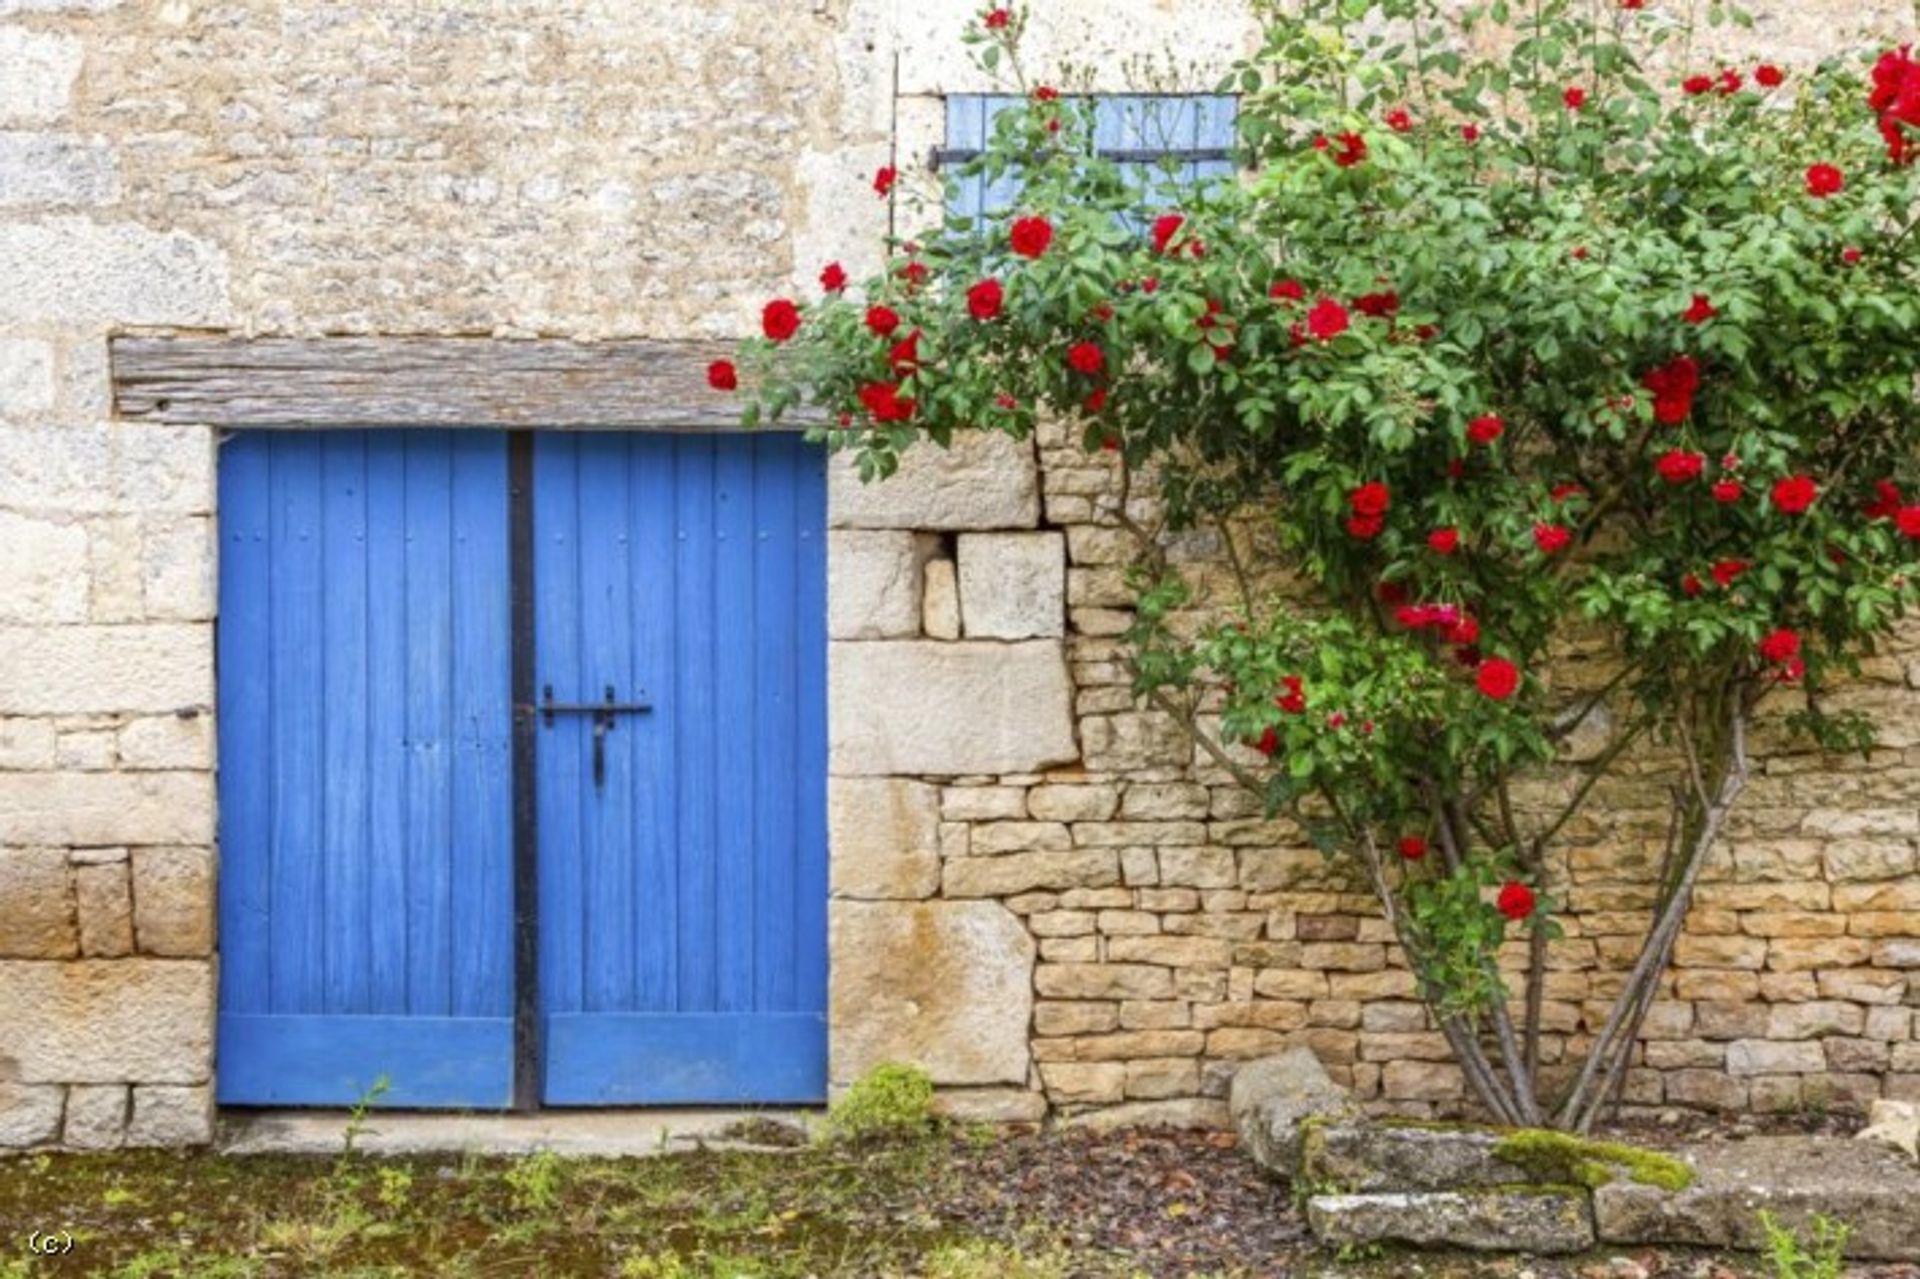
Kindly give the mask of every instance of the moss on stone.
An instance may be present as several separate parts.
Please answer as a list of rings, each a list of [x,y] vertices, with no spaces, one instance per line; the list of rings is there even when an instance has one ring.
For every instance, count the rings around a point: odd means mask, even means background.
[[[1617,1173],[1623,1173],[1633,1182],[1672,1191],[1684,1190],[1693,1183],[1693,1171],[1686,1163],[1671,1156],[1629,1145],[1591,1140],[1563,1132],[1541,1129],[1521,1129],[1508,1132],[1493,1148],[1494,1156],[1526,1171],[1537,1180],[1575,1184],[1594,1190],[1612,1181]]]

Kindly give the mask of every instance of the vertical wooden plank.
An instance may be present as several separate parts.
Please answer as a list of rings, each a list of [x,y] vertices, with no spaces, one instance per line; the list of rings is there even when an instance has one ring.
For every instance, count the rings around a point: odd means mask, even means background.
[[[366,438],[367,599],[367,651],[368,885],[372,906],[368,923],[368,1013],[400,1014],[408,1009],[408,929],[407,900],[409,751],[407,741],[408,688],[406,582],[406,433],[373,431]]]
[[[576,717],[557,717],[551,725],[536,719],[540,868],[540,985],[545,1013],[570,1012],[584,1008],[585,916],[587,906],[582,885],[581,820],[589,778],[583,773],[582,726]],[[568,698],[582,684],[578,611],[582,529],[578,490],[580,436],[543,431],[534,439],[536,696],[552,687],[556,699]]]
[[[711,753],[703,761],[725,792],[717,807],[715,834],[715,927],[716,1011],[745,1011],[753,1008],[755,928],[753,880],[755,868],[754,822],[755,776],[780,751],[778,728],[762,725],[766,710],[760,702],[755,669],[756,647],[752,638],[764,623],[756,615],[754,582],[756,529],[755,482],[757,445],[769,436],[716,437],[715,544],[712,609],[715,644],[714,682],[717,732],[711,736]]]
[[[973,94],[949,94],[946,99],[946,145],[950,148],[970,148],[976,146],[984,135],[985,97]],[[961,176],[957,171],[949,174],[951,187],[948,193],[949,213],[970,217],[980,217],[984,210],[985,179],[982,175]]]
[[[617,703],[630,701],[632,589],[628,440],[619,435],[590,435],[578,441],[580,524],[578,631],[582,656],[580,683],[556,688],[558,698],[583,703],[601,703],[610,688]],[[637,726],[632,716],[618,716],[600,738],[603,780],[596,784],[592,768],[594,725],[591,716],[577,715],[588,756],[584,765],[582,851],[586,918],[584,1007],[590,1011],[630,1008],[633,986],[633,880],[630,845],[634,788],[633,747]]]
[[[795,827],[798,850],[794,891],[796,950],[796,1005],[803,1011],[824,1011],[827,1006],[827,909],[828,887],[826,791],[827,765],[827,549],[826,540],[827,491],[825,451],[789,435],[780,442],[790,453],[795,486],[796,587],[794,636],[798,654],[797,747]]]
[[[452,1009],[451,923],[450,919],[452,803],[451,731],[452,603],[451,575],[452,441],[447,432],[423,432],[408,439],[406,466],[407,498],[404,540],[406,553],[408,802],[407,912],[409,928],[409,1011],[416,1014],[445,1013]]]
[[[273,546],[270,493],[272,437],[248,435],[229,439],[220,446],[218,509],[220,543],[218,637],[220,843],[220,1007],[234,1013],[264,1013],[271,1009],[270,976],[272,793],[266,762],[271,748]]]
[[[679,555],[674,610],[678,622],[675,739],[679,766],[677,782],[678,946],[678,1011],[711,1011],[716,996],[715,943],[716,810],[719,784],[712,770],[717,728],[713,653],[719,640],[713,629],[715,447],[711,437],[682,440],[676,459],[677,542]]]
[[[987,184],[982,196],[982,208],[988,215],[1004,213],[1013,209],[1019,200],[1025,177],[1019,171],[1009,171]],[[1020,109],[1025,105],[1019,97],[991,96],[984,99],[979,134],[970,145],[984,149],[993,137],[993,121],[1002,110]]]
[[[451,660],[447,757],[451,771],[449,875],[452,1011],[461,1016],[509,1016],[512,1011],[512,825],[510,763],[510,634],[507,545],[506,439],[498,433],[455,432],[451,441]]]
[[[1203,95],[1194,100],[1194,129],[1193,144],[1198,149],[1233,148],[1237,147],[1237,98],[1231,95]],[[1236,171],[1232,160],[1209,160],[1197,162],[1189,167],[1190,180],[1197,184],[1232,177]]]
[[[753,881],[758,935],[755,956],[755,1007],[761,1011],[793,1010],[796,979],[796,888],[801,835],[795,819],[801,775],[798,681],[807,620],[798,613],[797,461],[790,441],[767,436],[755,441],[758,463],[755,474],[756,543],[753,569],[755,626],[750,640],[758,683],[752,807],[758,863]]]
[[[676,500],[676,459],[683,437],[636,435],[628,439],[630,510],[627,523],[634,537],[632,615],[635,694],[655,708],[632,724],[637,749],[633,832],[635,1008],[668,1012],[677,1006],[678,825],[676,817],[680,760],[675,749],[679,711],[676,678],[678,522]]]
[[[322,899],[324,925],[324,1012],[356,1013],[369,1011],[368,666],[368,610],[366,455],[363,433],[327,433],[322,440],[323,522],[323,638],[324,700],[322,709],[323,799]]]
[[[324,900],[322,896],[323,780],[318,726],[324,714],[321,439],[303,432],[278,441],[271,481],[275,543],[272,641],[274,715],[270,749],[274,807],[271,884],[272,941],[271,946],[273,1011],[302,1011],[319,1007],[323,994]]]

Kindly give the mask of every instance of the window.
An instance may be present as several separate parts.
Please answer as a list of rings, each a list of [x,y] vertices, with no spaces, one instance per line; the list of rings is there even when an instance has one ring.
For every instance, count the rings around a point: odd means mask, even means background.
[[[1237,99],[1229,95],[1173,95],[1115,94],[1094,96],[1096,150],[1103,155],[1136,166],[1143,177],[1171,158],[1179,163],[1178,179],[1185,184],[1232,174]],[[947,143],[934,157],[937,168],[956,167],[978,156],[991,136],[993,122],[1000,110],[1023,105],[1021,98],[1001,95],[950,95],[947,100]],[[1005,211],[1018,200],[1019,182],[1010,175],[990,183],[984,175],[962,176],[954,212],[971,216]]]

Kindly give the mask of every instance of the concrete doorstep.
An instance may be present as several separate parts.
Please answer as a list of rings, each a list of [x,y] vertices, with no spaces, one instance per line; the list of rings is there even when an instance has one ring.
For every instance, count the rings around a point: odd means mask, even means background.
[[[577,1157],[635,1157],[676,1153],[703,1148],[769,1150],[804,1145],[819,1112],[806,1110],[674,1109],[670,1110],[573,1110],[510,1114],[373,1111],[364,1116],[354,1140],[355,1150],[374,1155],[465,1154],[516,1156],[545,1151]],[[340,1154],[353,1116],[347,1110],[264,1110],[222,1112],[215,1144],[222,1154]]]

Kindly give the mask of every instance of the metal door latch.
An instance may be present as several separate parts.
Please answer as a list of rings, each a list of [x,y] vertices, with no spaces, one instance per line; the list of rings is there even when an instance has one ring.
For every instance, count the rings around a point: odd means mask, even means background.
[[[604,788],[605,772],[605,738],[615,725],[617,714],[648,714],[653,708],[649,702],[617,702],[614,686],[606,684],[602,702],[555,702],[551,683],[543,686],[541,702],[533,709],[538,710],[545,725],[551,728],[558,714],[590,714],[593,718],[593,779],[596,790]]]

